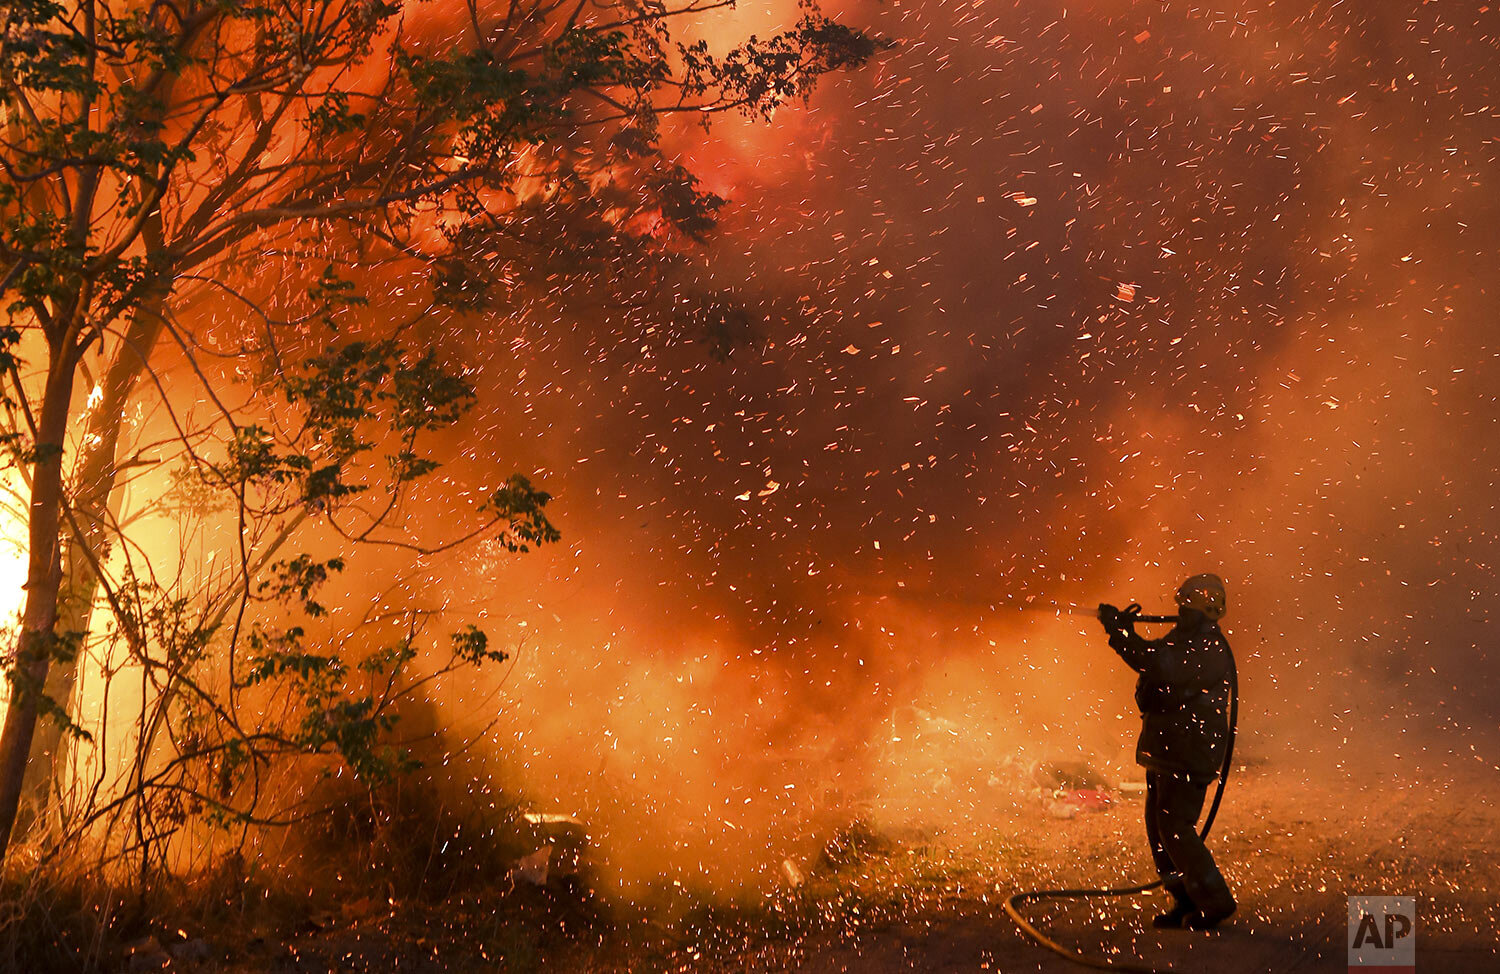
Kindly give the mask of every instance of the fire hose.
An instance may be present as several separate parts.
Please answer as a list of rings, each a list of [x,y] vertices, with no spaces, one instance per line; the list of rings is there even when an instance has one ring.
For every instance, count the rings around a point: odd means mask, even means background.
[[[1020,908],[1022,904],[1050,899],[1083,899],[1132,896],[1163,886],[1171,876],[1165,876],[1154,881],[1130,886],[1107,888],[1077,888],[1043,889],[1015,893],[1003,904],[1006,911],[1024,933],[1039,945],[1074,963],[1093,969],[1134,972],[1141,974],[1164,974],[1162,969],[1139,964],[1113,962],[1109,960],[1093,957],[1061,945],[1044,934],[1021,915]],[[1233,655],[1230,651],[1228,677],[1229,696],[1227,709],[1228,735],[1224,759],[1213,799],[1199,834],[1206,841],[1220,807],[1232,764],[1238,713],[1237,675]],[[1149,616],[1140,614],[1140,606],[1133,604],[1121,613],[1138,622],[1177,622],[1176,616]],[[1054,607],[1061,611],[1085,615],[1084,610],[1070,606],[1065,608]]]

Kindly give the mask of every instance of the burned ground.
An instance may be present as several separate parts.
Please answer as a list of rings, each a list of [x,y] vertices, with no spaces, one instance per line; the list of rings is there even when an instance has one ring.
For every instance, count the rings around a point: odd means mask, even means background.
[[[504,882],[439,901],[354,896],[288,926],[229,934],[214,947],[235,973],[348,971],[501,971],[610,972],[641,971],[1058,972],[1076,969],[1023,939],[1000,905],[1014,891],[1043,886],[1114,885],[1149,877],[1136,801],[1122,796],[1107,810],[1058,819],[1030,801],[1002,809],[983,826],[958,818],[919,825],[862,825],[831,837],[830,855],[808,863],[804,885],[754,897],[698,898],[666,889],[639,901],[613,900],[564,883],[542,887]],[[1493,772],[1456,768],[1420,774],[1399,771],[1359,780],[1291,780],[1272,767],[1247,768],[1233,779],[1212,845],[1240,899],[1240,911],[1221,931],[1207,934],[1150,931],[1148,920],[1164,901],[1160,893],[1083,905],[1031,907],[1027,914],[1058,940],[1101,957],[1155,964],[1169,970],[1232,972],[1334,971],[1346,969],[1347,896],[1379,889],[1418,899],[1418,965],[1424,971],[1478,972],[1500,963],[1496,898],[1500,874],[1486,839],[1500,829]]]

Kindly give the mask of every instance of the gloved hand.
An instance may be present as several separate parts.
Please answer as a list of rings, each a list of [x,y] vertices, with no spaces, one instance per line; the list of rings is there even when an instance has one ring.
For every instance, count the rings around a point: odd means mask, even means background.
[[[1123,614],[1119,608],[1111,604],[1101,603],[1098,608],[1098,616],[1106,632],[1112,634],[1123,628]]]

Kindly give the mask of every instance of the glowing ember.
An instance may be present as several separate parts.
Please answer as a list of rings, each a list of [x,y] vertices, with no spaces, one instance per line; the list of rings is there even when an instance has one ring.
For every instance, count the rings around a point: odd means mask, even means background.
[[[215,592],[252,591],[236,560],[297,519],[297,544],[339,561],[302,565],[308,644],[361,658],[338,676],[379,686],[379,658],[436,669],[430,636],[483,627],[495,665],[427,684],[391,727],[421,730],[421,796],[477,815],[431,841],[459,861],[518,820],[541,845],[567,840],[566,871],[541,847],[518,850],[495,873],[555,891],[560,878],[670,917],[673,964],[691,970],[732,935],[695,915],[693,905],[747,898],[808,935],[785,953],[861,970],[856,944],[873,923],[966,929],[964,966],[1008,970],[985,925],[1013,884],[1124,881],[1143,869],[1131,686],[1093,621],[1064,611],[1110,599],[1163,609],[1180,578],[1210,570],[1228,580],[1243,699],[1244,794],[1229,788],[1223,829],[1226,871],[1245,891],[1240,931],[1274,930],[1249,963],[1293,964],[1356,879],[1427,897],[1435,933],[1464,955],[1493,924],[1494,870],[1471,862],[1494,822],[1497,514],[1497,97],[1500,67],[1490,6],[1290,2],[1224,10],[1198,5],[853,1],[835,13],[897,43],[813,96],[702,129],[698,110],[640,118],[605,90],[505,161],[506,184],[362,226],[261,238],[171,311],[166,348],[124,409],[130,489],[110,515],[130,526],[103,566],[123,590],[158,576]],[[395,330],[473,388],[473,412],[423,433],[439,466],[407,495],[361,490],[288,502],[278,523],[239,519],[184,489],[184,470],[215,475],[304,421],[264,401],[283,363]],[[136,713],[182,687],[140,666],[123,624],[89,644],[77,714],[108,797],[134,741],[104,715],[110,701]],[[562,541],[519,556],[513,535],[417,553],[415,538],[454,539],[515,470],[546,493]],[[327,659],[302,646],[249,678],[223,664],[205,679],[244,687],[257,718],[336,713],[330,699],[255,690],[289,673],[315,683]],[[1154,951],[1136,905],[1061,907],[1047,922],[1113,956]],[[313,802],[332,792],[354,835],[375,806],[367,777],[317,764],[252,785]],[[779,0],[686,18],[684,42],[774,35],[799,13]],[[286,876],[348,879],[315,840],[235,838]],[[402,27],[414,52],[455,50],[484,5],[440,4]],[[0,525],[0,618],[13,618],[24,578],[24,501]],[[242,140],[204,152],[178,207],[208,195]],[[399,434],[381,429],[364,474],[420,463]],[[270,600],[214,619],[215,638],[252,628],[289,610]],[[279,483],[298,482],[360,436],[325,435]],[[92,370],[77,391],[70,464],[103,393]],[[422,127],[397,116],[366,131],[339,115],[370,146]],[[369,537],[324,514],[339,507],[391,519]],[[182,750],[203,743],[196,712],[162,731]],[[182,621],[153,602],[137,627],[160,637]],[[304,309],[319,286],[347,301],[322,320]],[[439,172],[463,172],[482,145],[448,148]],[[408,359],[380,404],[407,404]],[[260,162],[270,174],[303,143],[290,138]],[[432,268],[410,258],[417,248],[453,247]],[[676,70],[699,49],[673,46],[662,56]],[[163,455],[183,435],[204,455]],[[312,195],[341,198],[332,175]]]

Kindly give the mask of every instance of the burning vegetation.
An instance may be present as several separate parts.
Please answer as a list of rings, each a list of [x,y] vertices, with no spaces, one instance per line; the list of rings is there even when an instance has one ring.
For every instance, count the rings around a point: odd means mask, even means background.
[[[1051,969],[1000,912],[1015,889],[1147,880],[1130,679],[1094,622],[1060,610],[1110,599],[1164,608],[1182,577],[1211,570],[1227,580],[1243,705],[1234,774],[1211,845],[1241,905],[1217,939],[1175,940],[1143,929],[1140,903],[1052,907],[1039,922],[1098,956],[1194,970],[1338,961],[1344,896],[1375,891],[1419,897],[1423,941],[1462,968],[1494,962],[1495,877],[1480,839],[1495,827],[1496,670],[1488,655],[1496,561],[1494,320],[1495,34],[1488,7],[1290,3],[1225,12],[1184,4],[656,2],[23,3],[0,11],[0,439],[0,596],[10,625],[0,762],[1,964],[24,970],[275,969]]]

